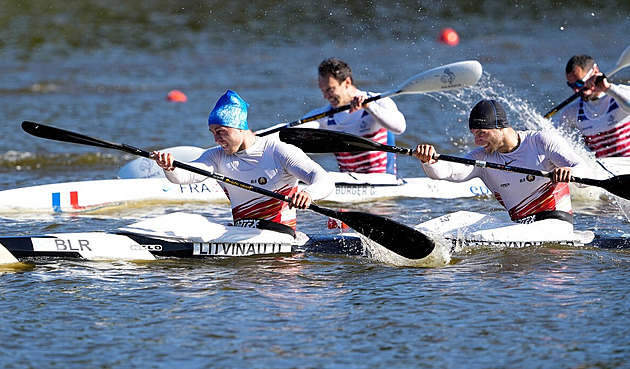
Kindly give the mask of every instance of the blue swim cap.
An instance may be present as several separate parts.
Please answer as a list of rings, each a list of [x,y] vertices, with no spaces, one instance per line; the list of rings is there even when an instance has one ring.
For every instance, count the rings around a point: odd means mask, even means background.
[[[217,102],[208,119],[208,125],[215,124],[243,130],[248,130],[247,115],[247,109],[249,105],[236,93],[234,91],[228,90]]]

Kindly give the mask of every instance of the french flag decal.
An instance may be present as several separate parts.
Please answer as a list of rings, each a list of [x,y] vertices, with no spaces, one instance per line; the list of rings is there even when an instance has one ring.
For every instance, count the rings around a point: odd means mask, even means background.
[[[53,211],[56,212],[61,212],[63,211],[61,205],[61,194],[58,192],[54,192],[56,193],[52,193],[52,203]],[[73,210],[74,209],[78,209],[76,210],[84,209],[84,207],[80,206],[78,203],[78,192],[76,191],[71,191],[70,194],[70,204]]]

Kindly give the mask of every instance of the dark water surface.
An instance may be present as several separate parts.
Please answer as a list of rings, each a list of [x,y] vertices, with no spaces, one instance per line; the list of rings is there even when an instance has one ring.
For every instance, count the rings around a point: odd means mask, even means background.
[[[301,1],[16,1],[0,0],[0,119],[4,127],[0,141],[0,190],[56,182],[115,178],[119,168],[133,158],[122,153],[38,139],[21,131],[20,122],[31,120],[150,150],[179,145],[213,146],[206,128],[207,115],[225,89],[234,89],[250,103],[249,123],[254,130],[296,119],[324,102],[316,85],[316,67],[322,59],[336,55],[352,64],[358,87],[381,93],[424,70],[461,60],[479,59],[485,69],[482,81],[472,89],[445,94],[409,95],[394,98],[409,123],[407,131],[398,140],[399,147],[431,142],[443,153],[462,154],[474,146],[465,124],[469,109],[482,97],[499,98],[508,108],[508,117],[516,128],[546,127],[540,116],[572,93],[564,84],[564,63],[574,53],[592,54],[607,71],[630,43],[630,3],[626,1],[400,1],[396,2],[344,1],[305,4]],[[625,250],[547,246],[522,249],[475,249],[454,254],[451,264],[438,268],[402,268],[360,257],[305,255],[201,261],[173,260],[145,263],[115,262],[42,261],[0,274],[0,367],[10,368],[630,368],[630,303],[627,298],[630,275],[630,254]],[[152,216],[181,210],[214,214],[220,220],[230,219],[226,205],[173,204],[75,215],[0,216],[2,235],[109,230]],[[411,225],[460,209],[503,214],[495,200],[404,199],[357,205],[351,208],[388,216]],[[616,238],[630,233],[629,222],[614,203],[576,199],[576,227]],[[301,212],[299,221],[304,232],[319,232],[327,219],[311,212]],[[440,44],[436,37],[444,26],[456,29],[462,40],[456,48]],[[400,156],[398,166],[402,176],[422,176],[417,161]],[[165,102],[166,93],[174,88],[184,91],[190,100],[182,105]],[[319,155],[315,158],[330,170],[335,168],[331,155]],[[615,74],[614,81],[628,83],[630,69]]]

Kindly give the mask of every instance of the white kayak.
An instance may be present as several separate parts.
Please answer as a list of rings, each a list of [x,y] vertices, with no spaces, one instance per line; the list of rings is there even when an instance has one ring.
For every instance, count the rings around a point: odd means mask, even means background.
[[[115,179],[56,183],[5,190],[0,192],[0,212],[6,213],[15,212],[82,212],[134,203],[140,205],[144,203],[152,205],[173,202],[201,202],[228,203],[224,192],[215,180],[210,178],[200,183],[181,185],[172,183],[165,178],[152,178]],[[489,191],[481,181],[474,180],[463,183],[456,183],[433,180],[425,177],[419,178],[384,178],[374,175],[330,172],[332,176],[337,179],[335,191],[320,201],[344,204],[374,201],[378,199],[403,197],[426,198],[441,198],[448,199],[464,197],[482,197],[489,196]]]
[[[630,238],[593,239],[593,232],[558,232],[560,225],[547,220],[527,225],[504,224],[497,218],[472,212],[460,211],[419,224],[416,228],[430,235],[437,243],[431,254],[421,259],[407,259],[353,231],[338,234],[326,233],[308,235],[298,232],[296,237],[270,230],[229,226],[217,223],[201,215],[178,212],[142,221],[118,229],[114,232],[55,233],[27,236],[0,236],[0,265],[42,259],[129,260],[154,260],[166,258],[210,258],[302,253],[328,254],[369,257],[374,260],[399,266],[437,267],[449,264],[451,253],[464,246],[487,245],[520,247],[552,243],[575,245],[591,244],[603,248],[630,248]]]
[[[188,185],[182,185],[174,184],[164,178],[140,178],[136,179],[117,179],[55,183],[0,191],[0,212],[4,213],[19,212],[68,212],[75,213],[134,203],[142,204],[144,201],[148,204],[191,201],[206,201],[227,202],[224,192],[215,180],[209,179],[200,183]]]
[[[547,219],[527,224],[519,224],[506,219],[502,219],[489,215],[467,211],[460,211],[447,214],[416,225],[416,229],[441,237],[451,243],[456,252],[465,247],[485,246],[506,247],[521,247],[536,246],[546,244],[556,244],[576,246],[582,246],[592,243],[595,239],[594,233],[590,231],[576,231],[571,223],[557,219]]]
[[[364,256],[383,262],[404,266],[441,266],[447,264],[449,259],[436,250],[422,259],[407,259],[353,231],[335,234],[328,233],[308,235],[297,231],[296,236],[265,229],[238,227],[219,224],[201,215],[179,212],[138,222],[118,229],[114,232],[57,233],[31,236],[0,237],[0,265],[31,260],[46,259],[123,260],[153,260],[165,258],[209,258],[301,253],[309,253]]]
[[[201,258],[206,257],[236,257],[257,255],[282,254],[307,251],[338,254],[359,255],[363,253],[362,241],[355,233],[343,234],[328,234],[309,236],[299,232],[296,237],[283,233],[265,229],[238,227],[219,224],[201,215],[185,213],[172,213],[125,226],[112,233],[103,232],[58,233],[32,236],[0,237],[0,256],[7,253],[19,260],[45,258],[75,258],[91,260],[153,260],[165,257]]]
[[[173,202],[202,202],[227,203],[227,198],[216,180],[210,178],[200,183],[181,185],[172,183],[165,178],[162,170],[151,159],[139,158],[128,163],[119,170],[119,179],[66,182],[40,185],[0,191],[0,213],[19,212],[69,212],[76,213],[116,206],[168,203]],[[490,192],[481,180],[477,179],[462,183],[432,180],[426,177],[402,179],[389,174],[370,174],[329,172],[336,184],[335,191],[322,201],[342,204],[374,201],[380,199],[401,197],[424,198],[442,198],[446,199],[489,196]],[[188,161],[195,159],[203,150],[195,147],[175,147],[165,150],[173,153],[179,160]]]

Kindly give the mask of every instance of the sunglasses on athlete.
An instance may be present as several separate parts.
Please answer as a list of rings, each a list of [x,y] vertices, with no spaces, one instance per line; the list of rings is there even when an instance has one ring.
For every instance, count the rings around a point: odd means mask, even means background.
[[[591,76],[594,70],[594,68],[596,65],[595,63],[593,66],[585,76],[581,79],[579,79],[573,83],[567,82],[569,81],[566,82],[569,88],[574,89],[580,89],[584,87],[585,83]]]

